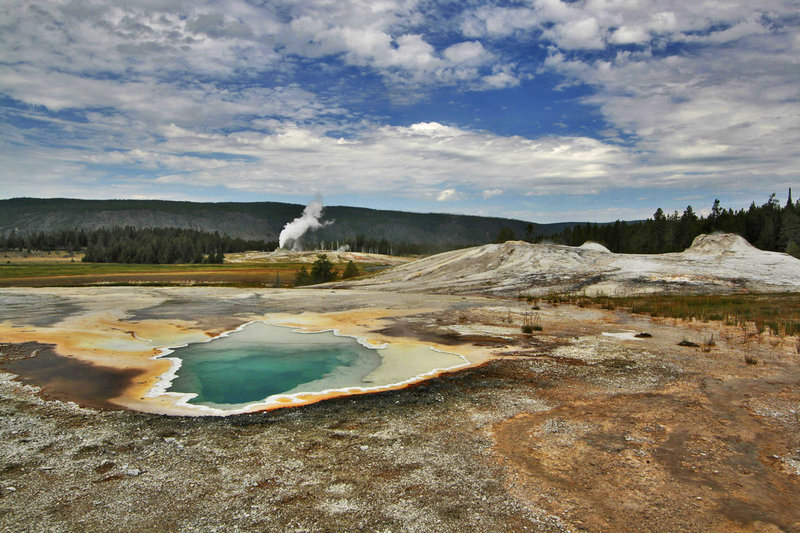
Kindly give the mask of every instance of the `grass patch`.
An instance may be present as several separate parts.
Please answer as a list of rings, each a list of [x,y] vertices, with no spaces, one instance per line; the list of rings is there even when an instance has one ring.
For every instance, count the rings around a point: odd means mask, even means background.
[[[800,336],[800,293],[778,293],[773,294],[697,295],[648,295],[625,297],[589,297],[582,295],[550,294],[546,299],[553,303],[572,303],[582,307],[592,306],[607,309],[623,308],[633,313],[659,317],[676,318],[703,322],[720,321],[729,326],[748,327],[760,334],[770,332],[780,336]]]
[[[759,334],[769,331],[782,336],[800,335],[800,294],[760,294],[754,295],[676,296],[650,296],[634,298],[617,298],[618,305],[628,308],[635,313],[702,321],[721,321],[726,324],[744,327],[752,324]]]
[[[214,271],[244,270],[256,268],[266,270],[292,270],[299,268],[300,264],[271,264],[267,266],[250,264],[176,264],[172,265],[154,264],[85,263],[81,262],[71,263],[50,263],[20,263],[0,264],[0,278],[10,279],[32,277],[47,277],[93,275],[152,273],[168,273]]]
[[[291,287],[300,268],[310,266],[306,263],[295,262],[273,263],[176,264],[172,265],[64,262],[51,262],[24,262],[0,264],[0,287],[21,286],[60,286],[67,287],[105,285],[177,286],[188,285],[204,285],[248,288],[261,287]],[[344,265],[336,265],[336,271],[344,271]]]

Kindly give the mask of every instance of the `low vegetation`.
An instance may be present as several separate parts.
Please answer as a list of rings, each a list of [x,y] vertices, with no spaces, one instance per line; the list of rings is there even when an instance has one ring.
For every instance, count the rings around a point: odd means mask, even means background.
[[[633,313],[662,317],[702,321],[720,321],[728,325],[754,329],[756,333],[761,334],[768,331],[781,336],[791,336],[800,335],[800,293],[782,294],[693,295],[648,295],[620,297],[574,295],[554,293],[544,299],[552,304],[572,303],[582,307],[592,306],[607,309],[623,308]]]
[[[521,327],[521,332],[525,334],[532,335],[536,331],[542,331],[541,318],[540,313],[526,312],[523,316],[523,323]]]

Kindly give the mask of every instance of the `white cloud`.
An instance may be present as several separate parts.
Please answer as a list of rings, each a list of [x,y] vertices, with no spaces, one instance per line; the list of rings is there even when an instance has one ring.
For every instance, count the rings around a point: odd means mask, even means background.
[[[502,195],[504,191],[501,189],[484,189],[481,194],[484,200],[487,200],[493,197],[497,196]]]
[[[465,134],[465,132],[457,128],[446,126],[436,122],[429,122],[427,123],[416,123],[408,127],[407,132],[413,135],[422,135],[432,137],[454,137]]]
[[[98,152],[69,147],[47,150],[47,164],[34,166],[24,162],[30,159],[39,161],[46,150],[38,148],[25,149],[3,162],[10,173],[23,168],[31,183],[40,183],[55,194],[58,182],[74,184],[79,176],[87,184],[105,177],[110,183],[135,181],[140,185],[137,194],[152,194],[165,184],[189,185],[194,189],[212,187],[259,194],[304,194],[309,190],[335,191],[339,194],[379,194],[385,197],[413,199],[428,198],[449,201],[484,195],[491,197],[503,191],[521,195],[570,190],[580,191],[597,184],[611,186],[629,181],[630,177],[623,169],[629,166],[630,155],[617,147],[588,138],[570,137],[550,138],[534,141],[518,137],[506,137],[429,123],[416,124],[408,127],[376,126],[363,130],[360,136],[343,142],[325,135],[321,129],[311,129],[288,123],[274,124],[275,132],[202,133],[177,126],[166,126],[150,137],[141,137],[138,149]],[[103,169],[104,165],[122,165],[129,178],[110,179]],[[11,127],[0,136],[0,141],[21,132]],[[105,130],[98,125],[94,135],[104,135]]]
[[[562,48],[569,49],[595,49],[605,47],[604,37],[597,20],[592,17],[588,17],[578,20],[565,22],[544,31],[544,35],[550,38],[559,44]]]
[[[499,89],[517,85],[521,82],[512,75],[507,72],[497,72],[497,73],[485,76],[484,76],[483,80],[488,87]]]
[[[617,44],[624,44],[645,43],[650,40],[650,35],[644,28],[638,27],[621,26],[613,32],[609,40],[611,42]]]
[[[411,28],[424,27],[416,0],[373,2],[346,0],[338,2],[279,2],[260,8],[242,0],[225,0],[202,2],[138,2],[113,3],[89,0],[47,11],[27,2],[13,1],[6,7],[0,38],[6,66],[12,75],[28,78],[32,84],[59,89],[47,83],[48,76],[89,78],[154,85],[175,85],[176,80],[238,79],[246,72],[266,78],[293,70],[296,58],[332,57],[347,64],[372,68],[393,85],[401,86],[408,97],[409,88],[441,84],[480,83],[484,73],[477,68],[497,60],[479,41],[470,40],[436,49],[426,35]],[[91,89],[84,97],[64,91],[51,100],[40,96],[39,102],[59,108],[84,105],[91,96]],[[27,102],[24,91],[16,91],[13,96]]]
[[[480,65],[492,59],[492,55],[487,52],[479,41],[467,41],[452,45],[443,51],[443,56],[452,63],[461,64],[465,64]]]
[[[609,121],[619,129],[636,132],[638,146],[646,155],[644,173],[667,182],[683,181],[690,183],[699,176],[727,186],[755,187],[760,179],[789,180],[800,163],[800,126],[800,58],[785,46],[786,37],[779,34],[768,38],[758,33],[722,48],[708,45],[690,54],[659,56],[647,53],[620,53],[611,61],[586,61],[556,53],[548,59],[547,65],[572,78],[596,87],[596,93],[585,100],[599,107]]]
[[[439,202],[443,202],[450,201],[454,200],[458,198],[458,194],[455,189],[449,188],[451,189],[446,189],[441,191],[438,195],[436,199]]]
[[[587,0],[576,2],[530,0],[507,8],[491,4],[470,8],[440,28],[427,18],[435,4],[406,0],[276,1],[259,8],[244,0],[105,2],[89,0],[42,7],[22,0],[7,3],[0,21],[0,46],[4,53],[0,92],[29,106],[15,106],[16,117],[41,125],[25,128],[4,124],[0,137],[7,147],[1,163],[10,175],[25,174],[48,191],[67,179],[73,188],[114,172],[98,167],[125,164],[130,177],[115,177],[121,190],[135,179],[202,185],[267,193],[300,194],[321,179],[336,190],[437,198],[445,191],[455,191],[448,199],[475,198],[500,190],[507,194],[545,194],[557,190],[584,191],[615,187],[692,186],[702,179],[713,186],[762,188],[794,179],[800,164],[800,39],[795,2],[789,0],[676,2]],[[582,101],[598,109],[608,123],[597,127],[613,137],[606,142],[580,135],[527,138],[499,135],[428,121],[402,127],[364,118],[346,108],[353,95],[342,95],[334,85],[325,98],[292,82],[294,68],[321,57],[320,70],[348,65],[378,76],[393,98],[414,98],[426,88],[448,86],[455,92],[508,88],[544,69],[564,77],[566,84],[583,84],[592,90]],[[520,51],[539,47],[551,50],[544,64]]]

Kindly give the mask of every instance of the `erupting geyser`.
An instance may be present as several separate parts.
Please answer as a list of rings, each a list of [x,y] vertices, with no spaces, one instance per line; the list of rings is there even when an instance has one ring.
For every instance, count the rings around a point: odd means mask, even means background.
[[[333,223],[333,220],[327,221],[321,221],[322,212],[324,208],[319,195],[306,206],[301,216],[287,223],[279,235],[279,248],[284,249],[289,248],[294,251],[302,251],[302,245],[300,239],[309,229],[317,229]]]

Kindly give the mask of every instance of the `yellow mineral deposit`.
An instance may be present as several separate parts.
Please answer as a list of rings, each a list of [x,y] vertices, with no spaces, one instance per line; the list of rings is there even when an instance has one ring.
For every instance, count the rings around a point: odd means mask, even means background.
[[[117,397],[104,399],[121,407],[151,413],[181,415],[224,415],[308,404],[331,398],[404,388],[442,374],[485,363],[492,357],[489,350],[466,344],[454,347],[424,342],[412,337],[388,337],[374,333],[386,327],[392,318],[431,311],[424,308],[402,309],[359,309],[330,313],[273,314],[249,317],[254,320],[292,328],[305,333],[333,331],[338,335],[353,337],[365,346],[379,349],[381,364],[364,379],[370,383],[370,387],[354,387],[316,392],[308,391],[272,397],[269,402],[256,402],[231,410],[223,410],[187,404],[177,395],[157,389],[168,387],[173,365],[170,359],[161,357],[168,349],[205,341],[219,333],[205,330],[191,320],[171,319],[130,320],[128,313],[144,304],[123,299],[115,301],[128,301],[127,305],[108,306],[107,297],[93,302],[89,311],[70,315],[53,325],[43,326],[20,325],[8,321],[0,323],[0,338],[7,343],[35,342],[52,345],[58,355],[109,368],[135,370],[141,373]]]

